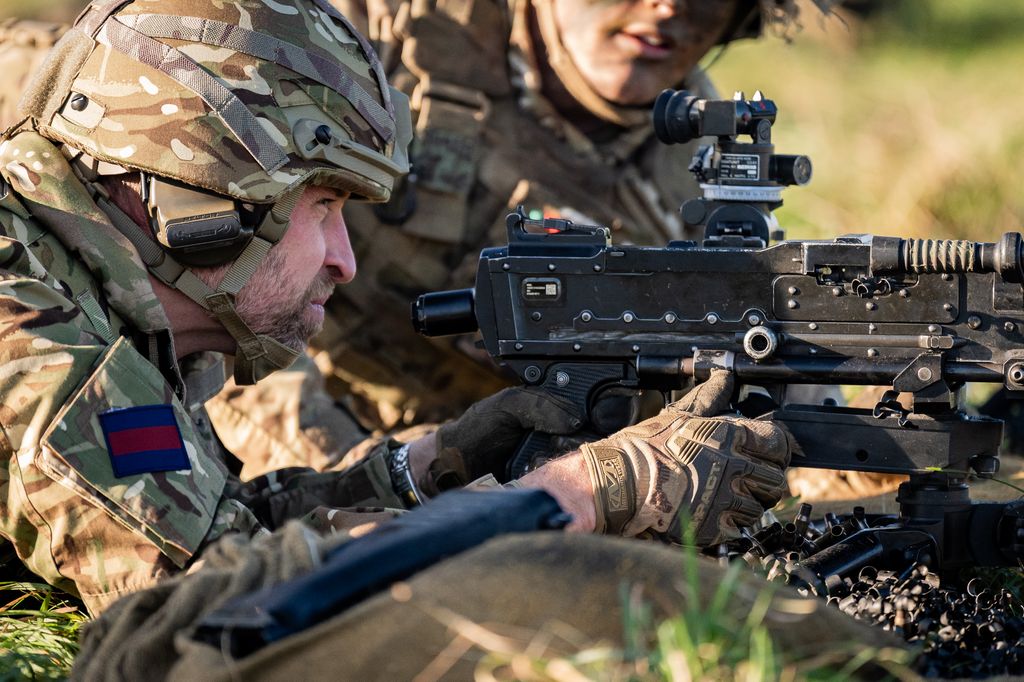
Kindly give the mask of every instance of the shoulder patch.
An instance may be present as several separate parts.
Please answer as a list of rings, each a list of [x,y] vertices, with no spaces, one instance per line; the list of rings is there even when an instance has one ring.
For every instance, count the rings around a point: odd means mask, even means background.
[[[118,478],[145,473],[192,470],[172,406],[159,404],[107,410],[98,415],[106,442],[114,474]]]
[[[92,504],[78,507],[88,509],[96,505],[139,536],[136,552],[144,556],[150,542],[181,568],[200,547],[212,527],[229,473],[220,458],[206,448],[188,415],[159,371],[136,351],[128,337],[120,337],[95,364],[90,375],[64,403],[43,434],[37,448],[30,439],[21,447],[24,454],[56,486],[39,485],[35,494],[40,505],[53,498],[60,504],[74,504],[66,499],[68,490]],[[121,452],[120,458],[145,458],[162,450],[178,451],[177,464],[172,455],[162,468],[144,466],[134,475],[118,468],[114,452]],[[142,435],[134,442],[129,434],[122,443],[107,435],[155,427],[151,435],[170,434],[165,443]],[[176,431],[158,429],[169,426]],[[161,460],[166,453],[153,456]]]

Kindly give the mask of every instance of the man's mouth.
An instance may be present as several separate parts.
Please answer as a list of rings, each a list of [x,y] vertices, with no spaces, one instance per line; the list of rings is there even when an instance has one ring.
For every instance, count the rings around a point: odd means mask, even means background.
[[[617,43],[635,56],[647,59],[664,59],[670,55],[675,45],[675,41],[672,37],[653,26],[647,25],[634,24],[626,27],[613,36]]]

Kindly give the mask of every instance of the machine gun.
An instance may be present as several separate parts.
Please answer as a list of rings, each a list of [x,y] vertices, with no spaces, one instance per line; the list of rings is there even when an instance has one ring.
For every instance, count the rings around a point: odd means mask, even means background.
[[[860,531],[787,569],[793,581],[827,593],[829,582],[867,565],[900,567],[917,562],[946,571],[969,565],[1015,565],[1024,555],[1024,503],[972,504],[966,480],[971,473],[987,478],[998,472],[1002,422],[965,414],[962,389],[969,382],[995,382],[1014,393],[1024,391],[1024,241],[1019,233],[1008,233],[993,243],[855,235],[829,240],[785,241],[767,246],[783,186],[808,181],[811,163],[804,157],[776,157],[769,140],[776,107],[762,97],[714,103],[666,90],[655,107],[656,131],[664,142],[679,142],[698,135],[716,135],[717,143],[699,150],[692,165],[706,195],[683,206],[684,221],[705,226],[705,242],[674,242],[659,248],[611,244],[609,229],[557,220],[529,221],[521,210],[507,217],[508,245],[483,250],[474,288],[422,295],[413,307],[414,325],[428,337],[480,330],[486,350],[527,384],[540,387],[574,403],[590,417],[589,429],[598,435],[621,427],[594,408],[609,391],[654,389],[667,392],[707,378],[714,367],[729,369],[742,384],[761,386],[776,400],[770,416],[788,426],[801,450],[792,466],[910,475],[898,491],[899,520]],[[830,405],[785,405],[785,387],[800,383],[892,386],[873,411]],[[528,439],[513,464],[517,475],[532,455],[549,448],[540,436]],[[897,392],[911,397],[909,409],[895,399]],[[738,134],[751,135],[753,144],[737,143]]]

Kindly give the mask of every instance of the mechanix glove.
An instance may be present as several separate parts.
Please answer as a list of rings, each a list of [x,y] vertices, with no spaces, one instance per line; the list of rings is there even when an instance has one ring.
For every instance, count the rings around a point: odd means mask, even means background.
[[[710,379],[654,417],[581,448],[595,491],[598,532],[631,536],[650,530],[678,543],[682,536],[680,512],[687,511],[697,544],[702,547],[738,535],[738,528],[753,524],[765,508],[773,507],[781,498],[785,484],[784,470],[791,457],[791,440],[784,428],[771,422],[727,416],[712,417],[726,409],[733,390],[732,373],[714,369]]]
[[[574,406],[537,388],[516,387],[505,389],[473,405],[458,419],[440,426],[436,434],[437,457],[431,464],[423,480],[418,482],[421,491],[430,497],[448,489],[465,485],[487,474],[502,480],[508,462],[525,436],[533,431],[554,435],[568,435],[578,430],[583,422],[582,416]]]

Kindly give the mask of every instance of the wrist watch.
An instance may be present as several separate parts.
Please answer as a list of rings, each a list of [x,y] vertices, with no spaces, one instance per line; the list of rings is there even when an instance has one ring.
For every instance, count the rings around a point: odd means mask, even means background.
[[[398,449],[391,452],[389,466],[390,479],[393,489],[407,507],[411,509],[423,503],[423,497],[413,479],[409,463],[409,456],[410,444],[402,444]]]

